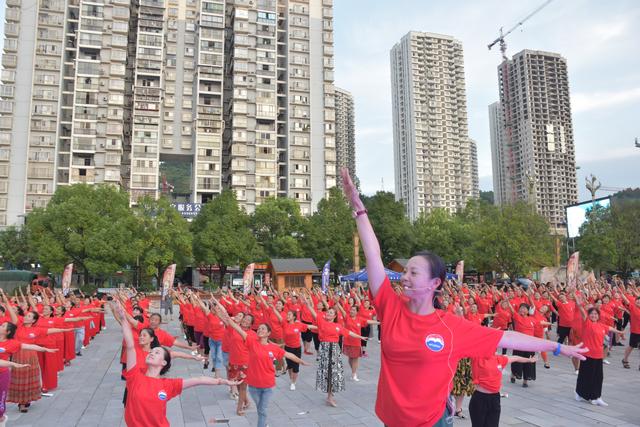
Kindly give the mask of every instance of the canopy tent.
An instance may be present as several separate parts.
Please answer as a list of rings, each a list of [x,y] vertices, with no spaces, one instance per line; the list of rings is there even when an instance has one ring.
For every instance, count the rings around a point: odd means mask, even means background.
[[[340,277],[340,281],[347,282],[368,282],[368,276],[366,270],[367,269],[363,269],[358,272],[351,273],[351,274]],[[390,281],[399,281],[402,275],[403,274],[385,268],[385,272]]]

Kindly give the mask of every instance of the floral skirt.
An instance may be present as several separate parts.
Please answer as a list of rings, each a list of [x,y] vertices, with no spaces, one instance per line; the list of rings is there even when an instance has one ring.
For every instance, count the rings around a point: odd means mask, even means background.
[[[316,376],[316,389],[325,393],[336,393],[345,390],[345,381],[340,348],[338,343],[321,342],[319,349],[319,361]]]
[[[455,396],[471,396],[475,390],[475,386],[472,381],[471,360],[468,358],[464,358],[459,360],[456,372],[454,378],[454,384],[452,394]]]
[[[11,381],[7,401],[13,403],[24,404],[39,400],[41,397],[41,373],[38,358],[35,351],[29,350],[20,350],[12,356],[12,362],[23,364],[28,364],[29,367],[22,368],[13,370],[11,376]]]

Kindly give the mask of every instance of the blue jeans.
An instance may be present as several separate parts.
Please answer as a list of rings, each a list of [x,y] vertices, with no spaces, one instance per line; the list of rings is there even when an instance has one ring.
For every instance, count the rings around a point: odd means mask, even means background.
[[[217,371],[223,369],[222,348],[222,341],[216,341],[210,338],[209,337],[210,356],[212,365]]]
[[[267,409],[270,398],[271,399],[273,392],[273,388],[257,388],[249,385],[248,389],[251,396],[255,403],[257,408],[258,418],[258,422],[257,427],[265,427],[267,424]]]
[[[75,352],[80,354],[82,347],[85,336],[85,331],[84,327],[80,327],[82,328],[76,328],[74,332],[75,332]]]

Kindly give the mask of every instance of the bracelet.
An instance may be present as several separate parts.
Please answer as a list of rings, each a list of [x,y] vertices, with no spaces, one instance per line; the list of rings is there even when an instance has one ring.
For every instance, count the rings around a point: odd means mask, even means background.
[[[561,343],[558,343],[556,348],[554,352],[553,353],[554,356],[558,356],[560,354],[561,350]]]
[[[367,209],[366,208],[361,210],[355,211],[354,210],[353,215],[354,219],[360,216],[368,213]]]

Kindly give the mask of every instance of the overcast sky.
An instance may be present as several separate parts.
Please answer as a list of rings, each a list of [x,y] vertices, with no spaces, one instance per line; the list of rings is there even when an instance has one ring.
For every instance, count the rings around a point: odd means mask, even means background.
[[[382,188],[393,191],[394,187],[392,122],[389,53],[393,45],[410,30],[439,33],[453,36],[463,43],[470,137],[477,141],[481,190],[492,190],[492,171],[487,106],[498,99],[497,66],[500,62],[499,48],[488,52],[487,44],[495,39],[501,26],[508,29],[541,4],[543,0],[422,1],[396,0],[334,0],[336,85],[352,92],[355,98],[357,171],[364,193],[372,193]],[[633,147],[633,139],[640,134],[640,2],[635,0],[555,0],[507,38],[507,53],[512,55],[523,49],[545,50],[559,53],[567,59],[568,65],[577,164],[580,168],[578,180],[580,198],[585,199],[584,176],[593,172],[606,187],[640,187],[640,149]]]
[[[364,192],[370,194],[382,188],[393,191],[394,187],[389,50],[409,30],[440,33],[454,36],[463,42],[470,137],[477,141],[479,162],[480,187],[484,190],[492,190],[490,145],[487,106],[498,99],[496,68],[500,61],[499,50],[488,51],[486,45],[496,38],[500,26],[509,28],[541,4],[542,0],[334,0],[336,85],[352,92],[355,99],[356,119],[357,171]],[[526,48],[556,52],[567,58],[568,64],[577,163],[580,167],[578,184],[581,200],[588,196],[584,187],[584,176],[593,173],[608,187],[640,187],[640,149],[633,147],[633,139],[640,134],[640,0],[555,0],[508,37],[508,55]],[[0,33],[3,26],[6,1],[0,0]]]

